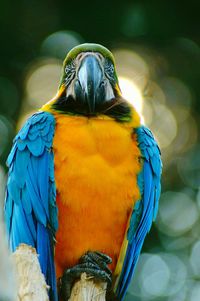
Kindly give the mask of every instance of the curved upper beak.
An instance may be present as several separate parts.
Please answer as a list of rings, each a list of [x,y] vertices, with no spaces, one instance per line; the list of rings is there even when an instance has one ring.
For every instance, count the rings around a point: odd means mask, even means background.
[[[79,69],[77,73],[77,79],[75,83],[75,93],[79,100],[83,101],[83,102],[88,104],[88,108],[90,113],[93,113],[95,110],[95,105],[103,101],[105,97],[104,80],[104,75],[102,67],[100,62],[96,56],[92,54],[91,54],[84,57],[81,62],[80,65]]]

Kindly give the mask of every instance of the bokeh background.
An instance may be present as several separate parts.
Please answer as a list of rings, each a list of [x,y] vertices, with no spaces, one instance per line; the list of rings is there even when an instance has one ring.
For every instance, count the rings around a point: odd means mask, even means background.
[[[125,98],[135,105],[144,123],[151,128],[160,145],[164,167],[162,183],[162,192],[158,219],[146,241],[135,274],[125,301],[146,301],[150,300],[165,301],[200,301],[200,139],[199,135],[200,103],[200,26],[199,15],[200,5],[198,0],[182,1],[138,1],[86,1],[48,1],[23,0],[19,1],[0,1],[0,8],[0,129],[0,197],[3,201],[4,187],[6,179],[6,168],[5,161],[11,146],[13,137],[26,118],[55,95],[59,81],[62,62],[67,52],[73,47],[82,42],[95,42],[103,44],[114,52],[122,92]]]

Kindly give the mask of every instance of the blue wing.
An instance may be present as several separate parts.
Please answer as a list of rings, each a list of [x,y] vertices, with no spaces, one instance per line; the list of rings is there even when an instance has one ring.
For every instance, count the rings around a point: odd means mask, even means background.
[[[14,140],[14,144],[7,161],[9,169],[5,205],[5,214],[7,231],[9,235],[9,242],[11,250],[14,251],[21,242],[33,246],[37,250],[42,271],[45,276],[47,284],[51,287],[50,294],[51,300],[57,300],[56,287],[56,280],[54,264],[54,235],[58,225],[56,199],[56,191],[54,177],[54,159],[52,149],[52,145],[55,123],[54,118],[51,114],[44,112],[39,112],[29,118]]]
[[[138,176],[138,184],[140,191],[141,199],[136,202],[130,220],[126,238],[127,242],[123,265],[116,288],[116,293],[121,301],[124,297],[133,274],[143,245],[144,240],[152,225],[152,221],[156,219],[161,188],[160,181],[162,166],[160,155],[160,151],[156,142],[151,132],[148,128],[142,126],[136,129],[135,130],[139,147],[142,155],[143,166],[141,171]]]

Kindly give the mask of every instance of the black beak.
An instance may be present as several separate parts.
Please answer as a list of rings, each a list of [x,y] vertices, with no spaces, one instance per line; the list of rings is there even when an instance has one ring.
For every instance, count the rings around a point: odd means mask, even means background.
[[[74,89],[77,99],[88,105],[89,113],[94,113],[95,111],[95,106],[104,101],[105,97],[104,76],[100,61],[98,59],[95,55],[91,54],[84,57],[81,62],[79,69],[77,73],[77,79],[75,83]]]

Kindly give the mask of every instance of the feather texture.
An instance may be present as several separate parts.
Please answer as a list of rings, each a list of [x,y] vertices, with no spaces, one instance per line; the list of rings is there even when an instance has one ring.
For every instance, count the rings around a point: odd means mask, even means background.
[[[130,220],[128,228],[126,240],[128,241],[121,273],[117,282],[116,289],[116,294],[121,301],[124,297],[133,274],[143,245],[144,240],[151,227],[153,219],[155,220],[158,208],[158,204],[161,188],[160,181],[162,166],[160,155],[160,151],[156,142],[150,130],[143,126],[134,130],[137,137],[138,145],[142,154],[143,166],[141,171],[138,175],[138,184],[140,191],[141,199],[136,202]]]
[[[54,173],[53,165],[54,163],[54,156],[51,148],[53,141],[55,120],[52,114],[45,112],[40,112],[35,114],[30,118],[27,121],[14,140],[14,144],[7,161],[9,171],[5,207],[5,215],[7,228],[11,250],[14,251],[20,243],[25,243],[36,248],[39,258],[41,269],[46,278],[47,284],[51,287],[50,294],[51,300],[57,300],[56,285],[56,279],[54,266],[53,243],[55,233],[58,225]]]

